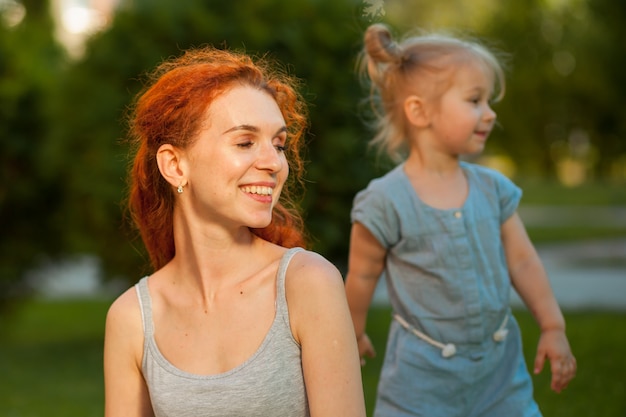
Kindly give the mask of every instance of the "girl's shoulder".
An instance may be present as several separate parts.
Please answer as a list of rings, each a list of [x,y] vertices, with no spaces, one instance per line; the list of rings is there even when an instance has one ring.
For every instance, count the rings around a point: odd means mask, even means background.
[[[472,162],[461,161],[460,164],[463,171],[482,176],[487,177],[494,177],[505,176],[501,172],[489,167],[484,165],[480,165]]]
[[[403,169],[403,165],[401,164],[379,177],[372,179],[365,188],[358,193],[362,196],[366,195],[375,195],[381,197],[386,197],[390,198],[406,191],[407,189],[408,179]]]
[[[490,206],[497,206],[500,213],[501,222],[508,218],[514,213],[518,206],[522,196],[522,190],[514,182],[501,172],[491,168],[475,164],[463,163],[462,166],[468,176],[471,188],[475,190],[472,194],[474,197],[473,201],[476,201],[476,196],[482,196],[484,201],[490,202]]]
[[[357,221],[368,223],[367,219],[371,220],[376,218],[390,220],[390,216],[395,218],[397,212],[405,211],[407,205],[411,204],[413,192],[410,182],[403,169],[403,163],[382,176],[371,180],[367,187],[356,194],[353,203],[351,214],[352,221]]]
[[[470,179],[480,184],[497,187],[499,189],[513,189],[517,188],[514,182],[503,173],[495,169],[485,166],[473,163],[465,162],[461,162],[461,167],[467,174]]]
[[[475,163],[473,163],[462,161],[460,164],[464,171],[467,172],[472,173],[481,177],[488,178],[498,178],[496,179],[504,178],[508,178],[504,174],[497,170],[493,168]]]

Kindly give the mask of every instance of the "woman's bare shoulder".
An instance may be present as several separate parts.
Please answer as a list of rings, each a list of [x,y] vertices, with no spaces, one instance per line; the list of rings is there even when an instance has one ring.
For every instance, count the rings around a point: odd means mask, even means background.
[[[299,311],[305,311],[308,309],[316,309],[321,304],[325,304],[332,300],[343,303],[345,298],[344,284],[342,275],[336,266],[321,255],[317,253],[309,251],[301,251],[294,256],[287,270],[286,277],[286,294],[290,305],[295,307],[294,312]]]
[[[108,310],[106,319],[107,327],[107,332],[115,331],[116,332],[120,331],[124,333],[131,332],[133,333],[142,327],[141,314],[139,300],[134,285],[120,295],[113,301]]]
[[[295,340],[302,345],[316,339],[321,334],[325,332],[333,332],[340,328],[348,332],[352,329],[342,275],[336,266],[321,255],[314,252],[306,251],[294,255],[286,274],[286,294],[292,332]]]
[[[295,254],[290,263],[287,273],[287,278],[293,285],[306,287],[311,286],[334,286],[338,283],[343,283],[341,274],[337,267],[327,259],[318,253],[312,251],[304,250]]]

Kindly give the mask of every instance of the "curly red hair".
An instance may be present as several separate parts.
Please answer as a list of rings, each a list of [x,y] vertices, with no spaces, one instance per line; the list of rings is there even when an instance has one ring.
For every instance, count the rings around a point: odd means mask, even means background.
[[[174,193],[171,187],[161,175],[156,162],[156,152],[162,144],[169,144],[184,149],[193,142],[199,130],[206,111],[215,98],[235,84],[248,85],[265,91],[275,99],[286,122],[289,137],[286,152],[291,174],[279,201],[274,208],[271,224],[264,228],[251,230],[259,237],[286,247],[305,246],[305,235],[302,219],[291,197],[291,186],[302,183],[303,165],[301,154],[307,122],[305,105],[297,91],[297,80],[283,72],[265,57],[256,60],[243,53],[205,47],[188,50],[181,56],[162,62],[149,76],[150,83],[138,96],[132,108],[129,134],[131,142],[136,150],[129,176],[128,208],[132,219],[139,231],[154,268],[159,269],[172,259],[175,253],[173,230]]]

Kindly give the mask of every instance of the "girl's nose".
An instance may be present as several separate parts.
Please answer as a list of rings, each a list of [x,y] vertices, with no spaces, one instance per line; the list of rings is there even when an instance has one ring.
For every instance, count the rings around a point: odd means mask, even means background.
[[[496,113],[491,107],[488,103],[486,106],[486,107],[483,118],[488,121],[492,121],[496,119],[497,118],[497,114]]]

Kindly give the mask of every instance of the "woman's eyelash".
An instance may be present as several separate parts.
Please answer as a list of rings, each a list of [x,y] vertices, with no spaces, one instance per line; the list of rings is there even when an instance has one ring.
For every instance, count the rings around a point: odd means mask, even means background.
[[[237,146],[241,148],[248,148],[250,147],[255,143],[251,142],[247,142],[243,143],[238,143]],[[286,146],[284,145],[279,145],[274,145],[278,152],[283,152],[286,150]]]

